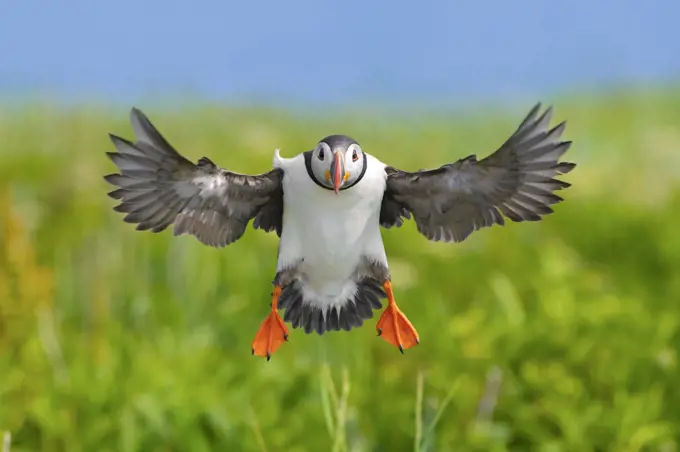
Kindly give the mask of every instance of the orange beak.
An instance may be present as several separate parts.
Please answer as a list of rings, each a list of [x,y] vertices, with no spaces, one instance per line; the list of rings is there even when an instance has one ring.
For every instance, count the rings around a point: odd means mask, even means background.
[[[335,193],[338,194],[340,189],[343,184],[345,180],[345,172],[344,153],[337,151],[334,154],[333,160],[331,163],[330,173],[333,186]]]

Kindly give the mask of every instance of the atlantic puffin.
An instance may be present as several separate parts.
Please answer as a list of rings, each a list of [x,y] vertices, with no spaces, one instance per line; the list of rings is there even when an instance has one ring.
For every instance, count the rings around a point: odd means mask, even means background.
[[[252,220],[252,228],[276,233],[279,238],[277,264],[271,296],[271,308],[252,342],[252,354],[269,358],[289,338],[286,323],[307,333],[348,330],[360,326],[383,306],[380,300],[387,299],[387,305],[376,325],[378,335],[401,351],[419,344],[419,333],[396,303],[381,228],[399,227],[412,217],[420,233],[431,241],[462,242],[475,230],[505,223],[504,217],[514,222],[537,221],[554,210],[550,206],[564,200],[553,192],[571,186],[556,177],[570,172],[576,164],[558,161],[572,144],[562,139],[566,121],[551,128],[552,106],[541,112],[541,103],[535,105],[507,140],[496,151],[479,161],[474,154],[434,169],[409,172],[390,166],[364,151],[358,141],[345,135],[330,135],[320,140],[312,149],[286,159],[275,149],[272,170],[258,175],[240,174],[218,166],[206,156],[193,163],[176,151],[140,110],[134,107],[129,115],[136,142],[109,134],[116,151],[107,153],[120,172],[105,176],[105,180],[118,188],[107,194],[120,202],[113,210],[125,213],[124,222],[136,224],[136,229],[158,233],[173,225],[174,235],[190,234],[206,245],[220,249],[240,239]]]

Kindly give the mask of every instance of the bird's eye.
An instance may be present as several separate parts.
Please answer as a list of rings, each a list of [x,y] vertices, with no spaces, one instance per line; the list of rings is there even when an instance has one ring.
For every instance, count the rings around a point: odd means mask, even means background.
[[[354,150],[352,155],[352,159],[355,163],[357,161],[359,157],[358,158],[358,154],[356,150]]]
[[[319,160],[322,161],[324,160],[324,150],[322,147],[319,151],[318,156]]]

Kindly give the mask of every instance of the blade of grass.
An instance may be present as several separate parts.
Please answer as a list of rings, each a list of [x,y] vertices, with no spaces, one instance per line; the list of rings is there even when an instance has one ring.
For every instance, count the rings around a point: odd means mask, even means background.
[[[439,407],[436,413],[434,418],[430,424],[425,434],[425,438],[433,438],[434,430],[439,420],[450,403],[454,395],[457,391],[461,385],[461,380],[457,380],[451,387],[445,398],[442,403]]]
[[[341,450],[347,450],[346,433],[346,417],[349,394],[350,390],[349,373],[346,367],[344,367],[343,372],[342,393],[338,407],[337,405],[335,436],[332,452],[338,452]]]
[[[332,413],[330,389],[329,386],[327,376],[329,372],[327,363],[322,368],[320,372],[319,385],[320,383],[320,393],[322,409],[327,429],[330,437],[333,438],[335,434],[335,427]]]
[[[329,392],[331,399],[333,409],[337,410],[337,408],[339,403],[339,399],[331,373],[329,365],[326,368],[326,379],[328,383]]]
[[[255,412],[252,408],[252,406],[249,406],[249,412],[251,420],[250,424],[254,434],[256,441],[261,452],[268,452],[265,441],[257,416]]]
[[[423,394],[424,378],[422,370],[419,370],[417,377],[417,388],[415,406],[415,427],[414,448],[415,452],[420,452],[421,448],[422,434],[422,420],[423,398]]]

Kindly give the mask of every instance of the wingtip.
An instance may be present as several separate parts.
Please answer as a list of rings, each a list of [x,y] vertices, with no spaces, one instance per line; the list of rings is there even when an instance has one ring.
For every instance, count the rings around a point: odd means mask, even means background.
[[[119,185],[114,182],[114,179],[121,176],[121,175],[117,173],[112,173],[114,174],[109,174],[104,176],[103,179],[108,183],[115,186],[117,186]]]
[[[526,116],[530,117],[534,117],[541,111],[543,103],[541,102],[543,101],[538,101],[538,102],[534,104],[534,105],[530,110],[528,115]]]
[[[124,189],[119,188],[117,189],[116,189],[107,193],[107,194],[110,198],[118,200],[123,198],[124,190]]]
[[[136,123],[150,122],[149,121],[147,117],[143,112],[143,111],[135,106],[133,106],[130,111],[129,115],[131,124],[133,125],[133,129]]]
[[[113,210],[120,213],[129,213],[129,206],[125,203],[121,203],[113,207]]]
[[[108,133],[109,139],[115,146],[116,142],[120,141],[123,139],[113,133]]]
[[[134,146],[134,144],[129,140],[115,134],[111,133],[109,133],[109,138],[112,143],[116,148],[117,149],[119,149],[119,146]]]
[[[548,105],[543,111],[543,112],[536,120],[537,125],[544,127],[548,127],[551,121],[552,121],[553,111],[552,105]]]
[[[549,109],[544,112],[545,113],[539,114],[543,103],[539,101],[531,108],[517,128],[518,131],[523,130],[528,127],[535,123],[540,121],[545,118],[546,114],[549,114]]]
[[[572,171],[577,165],[576,163],[570,162],[559,162],[557,166],[557,171],[562,174],[566,174]]]

